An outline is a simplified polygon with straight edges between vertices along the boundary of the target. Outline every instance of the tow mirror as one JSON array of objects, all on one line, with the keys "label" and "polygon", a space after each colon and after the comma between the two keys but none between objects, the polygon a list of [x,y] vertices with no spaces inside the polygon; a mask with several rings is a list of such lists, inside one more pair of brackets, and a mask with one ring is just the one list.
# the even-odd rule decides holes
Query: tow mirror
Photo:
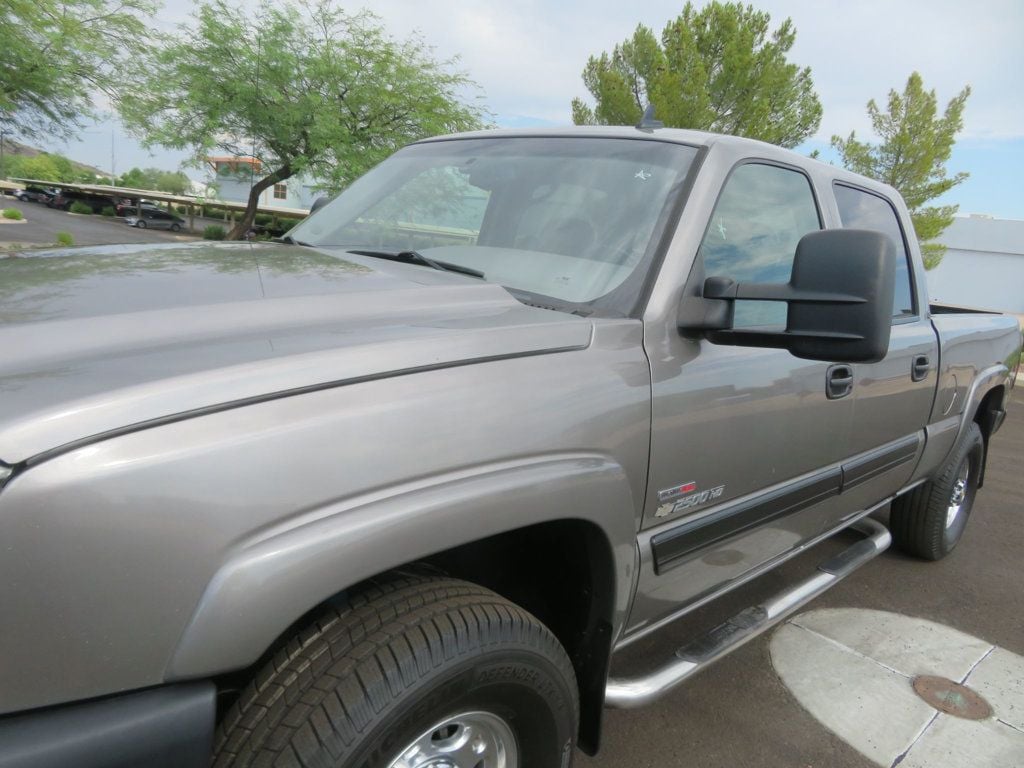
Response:
[{"label": "tow mirror", "polygon": [[309,212],[310,216],[311,215],[331,202],[332,198],[325,196],[320,196],[313,202]]},{"label": "tow mirror", "polygon": [[[877,362],[884,358],[888,350],[895,279],[895,249],[890,239],[881,233],[867,230],[837,229],[809,233],[800,240],[796,250],[790,281],[782,284],[737,283],[727,277],[709,276],[704,282],[701,296],[684,298],[679,311],[679,330],[700,333],[713,344],[782,348],[799,358],[836,362]],[[787,302],[786,330],[733,327],[735,302],[744,300]]]}]

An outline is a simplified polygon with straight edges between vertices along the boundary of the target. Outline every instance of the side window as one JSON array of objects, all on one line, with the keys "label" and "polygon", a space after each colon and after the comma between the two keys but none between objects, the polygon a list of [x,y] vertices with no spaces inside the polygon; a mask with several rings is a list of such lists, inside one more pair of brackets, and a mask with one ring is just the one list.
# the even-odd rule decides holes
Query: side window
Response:
[{"label": "side window", "polygon": [[889,201],[877,195],[837,183],[833,186],[843,228],[865,229],[878,231],[889,236],[895,245],[897,257],[896,264],[893,317],[911,316],[915,314],[908,257],[902,230],[895,210]]},{"label": "side window", "polygon": [[[750,163],[737,167],[730,176],[716,206],[700,249],[706,276],[727,276],[739,282],[785,283],[790,279],[797,244],[804,234],[821,229],[820,218],[809,181],[802,173],[773,165]],[[769,326],[786,326],[786,303],[745,301],[736,303],[734,327]]]}]

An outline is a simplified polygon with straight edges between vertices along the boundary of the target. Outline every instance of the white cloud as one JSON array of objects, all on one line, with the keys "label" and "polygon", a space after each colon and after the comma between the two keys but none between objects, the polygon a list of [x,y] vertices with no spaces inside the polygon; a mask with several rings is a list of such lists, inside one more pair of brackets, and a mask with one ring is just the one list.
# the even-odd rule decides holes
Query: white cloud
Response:
[{"label": "white cloud", "polygon": [[[810,67],[825,110],[819,138],[851,130],[870,131],[865,108],[869,98],[883,103],[890,88],[901,88],[912,70],[920,71],[928,88],[935,88],[943,104],[969,82],[973,90],[966,112],[965,136],[1014,137],[1024,136],[1024,91],[1018,81],[1024,71],[1024,4],[1017,0],[982,0],[968,4],[958,0],[826,2],[819,0],[763,0],[754,4],[770,13],[775,24],[790,16],[797,28],[797,40],[790,59]],[[638,6],[611,0],[566,0],[559,2],[476,0],[377,0],[368,6],[382,17],[393,34],[403,36],[417,29],[443,58],[461,53],[464,66],[482,87],[493,112],[568,123],[570,98],[587,95],[579,76],[588,56],[607,49],[628,36],[640,21],[658,31],[682,9],[679,0],[655,0]]]},{"label": "white cloud", "polygon": [[[798,34],[790,59],[801,66],[810,66],[825,112],[816,140],[827,142],[832,133],[870,135],[865,106],[871,97],[883,104],[890,88],[901,89],[911,71],[921,72],[927,88],[935,88],[943,105],[968,82],[974,90],[966,108],[964,138],[995,140],[1024,137],[1024,90],[1019,83],[1024,71],[1024,3],[1019,0],[860,0],[840,3],[817,0],[753,0],[756,6],[770,12],[774,25],[791,16]],[[587,96],[580,75],[588,56],[604,51],[626,38],[641,21],[659,33],[667,21],[680,13],[684,0],[648,0],[640,5],[608,0],[368,0],[367,7],[380,16],[392,36],[403,38],[418,31],[440,59],[460,57],[460,66],[480,85],[486,106],[503,124],[570,123],[570,99]],[[156,24],[165,31],[190,17],[192,4],[178,0],[167,0]],[[241,0],[244,6],[255,9],[258,0]],[[344,7],[355,10],[358,0]]]}]

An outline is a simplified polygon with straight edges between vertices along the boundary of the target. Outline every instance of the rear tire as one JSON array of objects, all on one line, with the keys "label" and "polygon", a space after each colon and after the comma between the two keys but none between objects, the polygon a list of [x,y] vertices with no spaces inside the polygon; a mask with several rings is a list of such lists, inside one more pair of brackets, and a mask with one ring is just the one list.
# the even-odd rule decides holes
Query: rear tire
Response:
[{"label": "rear tire", "polygon": [[181,231],[181,227],[179,224],[175,223],[171,225],[170,230],[175,233],[176,233]]},{"label": "rear tire", "polygon": [[893,502],[890,515],[890,528],[894,542],[905,553],[933,561],[943,558],[954,549],[964,533],[977,491],[984,455],[984,440],[979,426],[972,421],[946,463],[935,479],[898,498]]},{"label": "rear tire", "polygon": [[415,768],[440,765],[475,768],[565,768],[571,762],[578,717],[578,699],[574,671],[562,647],[546,627],[522,609],[482,587],[453,579],[395,574],[379,580],[322,614],[287,641],[246,687],[217,728],[215,768],[330,766],[334,768]]}]

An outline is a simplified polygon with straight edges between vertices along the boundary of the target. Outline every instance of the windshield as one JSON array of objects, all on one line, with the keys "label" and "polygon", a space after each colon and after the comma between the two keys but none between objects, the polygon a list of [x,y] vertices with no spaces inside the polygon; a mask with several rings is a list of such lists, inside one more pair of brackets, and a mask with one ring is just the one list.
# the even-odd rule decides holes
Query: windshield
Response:
[{"label": "windshield", "polygon": [[420,144],[403,149],[359,179],[340,196],[289,233],[295,239],[315,246],[388,251],[417,251],[430,259],[479,270],[489,282],[573,304],[589,304],[631,283],[636,294],[675,199],[697,152],[693,147],[646,140],[593,138],[523,138],[458,139]]}]

